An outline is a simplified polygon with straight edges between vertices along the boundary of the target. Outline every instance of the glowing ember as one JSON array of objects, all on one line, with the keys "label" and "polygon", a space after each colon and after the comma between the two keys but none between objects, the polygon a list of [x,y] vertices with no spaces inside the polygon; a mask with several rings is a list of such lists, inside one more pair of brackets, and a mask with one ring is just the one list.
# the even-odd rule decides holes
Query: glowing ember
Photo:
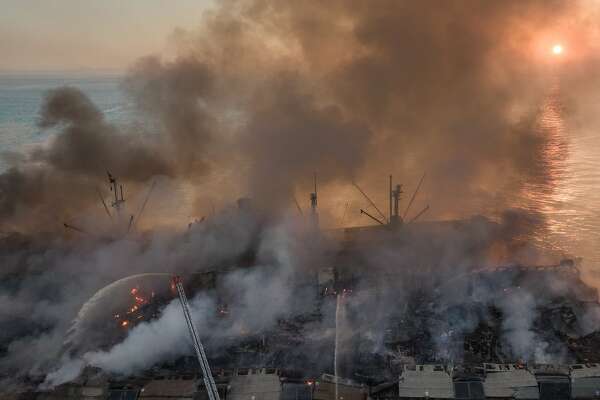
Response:
[{"label": "glowing ember", "polygon": [[[156,316],[156,312],[152,313],[152,308],[146,308],[149,306],[155,301],[156,293],[153,291],[146,292],[143,288],[137,286],[128,290],[131,296],[131,302],[123,312],[119,313],[114,313],[113,316],[117,323],[122,327],[126,327],[133,326],[137,321]],[[127,320],[123,320],[123,318],[127,318]]]}]

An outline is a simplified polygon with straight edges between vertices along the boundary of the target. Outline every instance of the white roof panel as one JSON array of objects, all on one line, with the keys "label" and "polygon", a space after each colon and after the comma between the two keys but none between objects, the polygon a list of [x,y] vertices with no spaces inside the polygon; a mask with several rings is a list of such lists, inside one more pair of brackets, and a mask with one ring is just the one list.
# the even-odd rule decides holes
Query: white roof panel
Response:
[{"label": "white roof panel", "polygon": [[483,385],[487,397],[514,397],[520,399],[539,399],[539,392],[537,382],[534,375],[526,369],[518,368],[511,364],[485,364],[486,376]]},{"label": "white roof panel", "polygon": [[399,384],[399,393],[400,397],[428,397],[449,399],[454,398],[454,394],[452,377],[442,366],[436,365],[417,365],[415,371],[405,369],[400,377]]}]

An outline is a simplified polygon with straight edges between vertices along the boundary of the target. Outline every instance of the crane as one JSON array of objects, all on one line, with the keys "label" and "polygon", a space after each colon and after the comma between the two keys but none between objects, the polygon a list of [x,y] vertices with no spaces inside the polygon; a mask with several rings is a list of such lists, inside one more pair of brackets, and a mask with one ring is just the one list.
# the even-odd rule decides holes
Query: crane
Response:
[{"label": "crane", "polygon": [[[110,190],[113,192],[115,200],[111,204],[112,208],[113,206],[118,213],[122,205],[125,202],[123,194],[123,185],[119,185],[117,180],[108,170],[107,173],[110,185]],[[119,194],[119,187],[120,189],[120,197]]]},{"label": "crane", "polygon": [[219,394],[213,377],[208,362],[203,346],[198,335],[191,316],[189,306],[182,283],[180,276],[174,276],[172,280],[173,285],[176,287],[183,312],[198,360],[202,370],[203,379],[208,395],[209,400],[220,400]]}]

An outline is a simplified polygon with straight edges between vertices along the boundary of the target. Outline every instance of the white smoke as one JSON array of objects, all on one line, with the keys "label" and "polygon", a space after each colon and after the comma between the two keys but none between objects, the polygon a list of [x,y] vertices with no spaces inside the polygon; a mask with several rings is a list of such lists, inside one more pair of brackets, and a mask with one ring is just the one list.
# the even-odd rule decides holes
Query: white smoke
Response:
[{"label": "white smoke", "polygon": [[504,316],[502,324],[503,336],[506,341],[509,345],[514,356],[526,361],[547,362],[553,358],[545,352],[549,345],[537,335],[534,329],[534,322],[537,316],[537,304],[534,296],[530,293],[519,288],[515,288],[507,295],[501,297],[497,304],[502,311]]},{"label": "white smoke", "polygon": [[85,366],[85,361],[78,358],[73,359],[69,358],[64,358],[61,362],[61,367],[54,371],[53,371],[46,375],[45,381],[40,385],[40,389],[45,390],[50,389],[54,387],[73,380],[77,378],[81,373]]},{"label": "white smoke", "polygon": [[[171,360],[180,356],[190,353],[191,349],[189,335],[179,300],[175,299],[166,306],[158,319],[148,322],[143,322],[134,327],[123,341],[117,344],[107,351],[96,351],[88,352],[79,358],[72,358],[63,359],[60,368],[48,374],[42,387],[50,388],[77,378],[86,366],[97,367],[107,372],[126,375],[148,368],[159,362]],[[190,303],[190,311],[194,319],[195,324],[201,335],[211,334],[210,314],[215,311],[215,304],[211,299],[205,296],[197,296]]]},{"label": "white smoke", "polygon": [[[204,293],[195,296],[190,303],[192,317],[200,335],[210,343],[218,346],[223,338],[238,335],[244,331],[259,332],[273,327],[278,317],[288,312],[291,287],[291,278],[297,266],[294,261],[292,245],[298,238],[292,239],[294,228],[292,221],[287,221],[265,232],[259,252],[266,263],[260,266],[233,271],[225,276],[225,286],[236,294],[234,303],[230,305],[233,317],[229,324],[219,324],[215,317],[217,308],[215,300]],[[161,362],[172,360],[192,352],[189,335],[179,300],[172,300],[162,311],[160,317],[153,321],[141,323],[132,328],[125,339],[106,351],[90,351],[75,359],[63,359],[60,367],[48,375],[43,385],[47,388],[75,379],[81,372],[85,366],[97,367],[107,372],[126,375],[141,371]]]},{"label": "white smoke", "polygon": [[[149,367],[160,361],[167,361],[190,352],[190,340],[179,300],[173,300],[164,310],[159,319],[146,323],[142,323],[134,327],[124,341],[116,345],[108,351],[92,352],[87,353],[82,357],[88,365],[98,367],[105,371],[126,375]],[[198,296],[190,303],[191,311],[200,334],[207,332],[210,328],[208,322],[209,314],[215,310],[214,304],[208,297]]]}]

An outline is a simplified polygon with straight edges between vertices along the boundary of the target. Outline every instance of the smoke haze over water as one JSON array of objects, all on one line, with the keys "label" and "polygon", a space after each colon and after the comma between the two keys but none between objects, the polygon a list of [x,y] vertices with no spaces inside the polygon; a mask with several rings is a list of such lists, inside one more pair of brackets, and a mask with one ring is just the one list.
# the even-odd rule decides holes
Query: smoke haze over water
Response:
[{"label": "smoke haze over water", "polygon": [[[17,319],[8,309],[38,310],[43,320],[37,334],[10,342],[6,369],[30,372],[45,371],[50,358],[15,360],[24,347],[59,349],[65,330],[83,302],[105,284],[134,273],[201,270],[231,261],[255,243],[274,245],[265,267],[291,265],[287,257],[311,258],[288,243],[280,244],[252,216],[236,214],[230,207],[236,197],[248,196],[272,218],[294,209],[294,196],[303,202],[312,189],[312,173],[318,172],[321,221],[325,226],[337,226],[342,213],[340,204],[354,201],[344,225],[365,224],[356,211],[365,204],[350,185],[356,181],[380,205],[387,204],[387,176],[392,173],[412,190],[425,170],[428,178],[418,200],[423,207],[425,196],[431,207],[428,217],[446,219],[482,214],[500,221],[507,237],[552,235],[565,223],[547,210],[557,203],[561,172],[571,149],[568,126],[584,126],[590,132],[600,125],[592,104],[600,86],[597,39],[600,32],[594,10],[587,2],[534,1],[464,2],[332,1],[277,2],[230,0],[206,13],[197,31],[176,30],[169,39],[177,54],[172,58],[150,55],[132,64],[121,85],[140,123],[113,124],[85,94],[71,86],[48,91],[39,114],[39,128],[54,132],[46,142],[23,153],[4,155],[7,170],[0,174],[0,231],[23,233],[7,237],[0,252],[6,304],[15,304],[0,314],[2,326]],[[76,220],[85,230],[110,231],[95,191],[108,169],[134,193],[142,193],[154,179],[160,182],[156,201],[174,209],[189,208],[194,216],[208,215],[219,209],[214,225],[196,227],[185,241],[169,228],[156,229],[143,244],[129,238],[63,240],[62,222]],[[539,50],[558,31],[574,45],[559,62]],[[517,332],[513,347],[524,352],[523,336],[530,341],[531,314],[509,320],[506,331]],[[189,222],[165,213],[146,212],[141,229],[167,225],[178,230]],[[260,274],[230,278],[248,289],[246,301],[261,309],[254,279],[265,278]],[[451,252],[444,242],[439,250],[454,263],[471,262],[466,251]],[[484,235],[472,232],[454,240],[462,250]],[[287,269],[269,287],[276,293],[283,292]],[[564,101],[564,107],[552,102],[550,88]],[[399,259],[392,251],[373,263]],[[166,188],[185,186],[185,195]],[[20,335],[21,324],[7,338]],[[526,212],[506,211],[514,207],[524,208]],[[273,324],[274,310],[265,325]]]},{"label": "smoke haze over water", "polygon": [[[292,193],[307,193],[312,173],[318,171],[322,187],[359,181],[378,203],[384,203],[385,176],[392,171],[408,182],[415,182],[423,171],[428,171],[428,191],[435,216],[452,216],[497,211],[513,205],[512,197],[529,181],[549,181],[547,164],[542,160],[548,138],[536,133],[537,114],[557,69],[578,61],[578,68],[564,79],[574,81],[565,90],[591,91],[597,83],[593,80],[587,90],[575,82],[584,78],[581,65],[595,62],[588,53],[596,26],[586,26],[577,33],[585,58],[553,66],[534,52],[551,19],[559,27],[588,18],[585,8],[558,2],[451,3],[441,7],[429,2],[414,4],[382,1],[378,7],[333,1],[326,7],[308,2],[297,4],[231,1],[206,14],[199,31],[177,31],[171,39],[179,54],[169,61],[153,55],[137,62],[128,73],[123,86],[146,120],[144,125],[130,131],[109,125],[86,97],[69,88],[51,91],[41,112],[41,127],[55,126],[63,130],[42,150],[38,150],[4,174],[1,207],[5,221],[18,225],[38,214],[48,214],[46,203],[54,203],[50,212],[61,216],[94,199],[82,199],[85,186],[109,169],[127,181],[147,180],[159,174],[194,183],[198,188],[216,180],[226,192],[239,187],[233,195],[247,193],[264,205],[289,206]],[[63,201],[49,201],[67,180],[76,193]],[[22,203],[29,205],[27,214],[18,208]]]}]

